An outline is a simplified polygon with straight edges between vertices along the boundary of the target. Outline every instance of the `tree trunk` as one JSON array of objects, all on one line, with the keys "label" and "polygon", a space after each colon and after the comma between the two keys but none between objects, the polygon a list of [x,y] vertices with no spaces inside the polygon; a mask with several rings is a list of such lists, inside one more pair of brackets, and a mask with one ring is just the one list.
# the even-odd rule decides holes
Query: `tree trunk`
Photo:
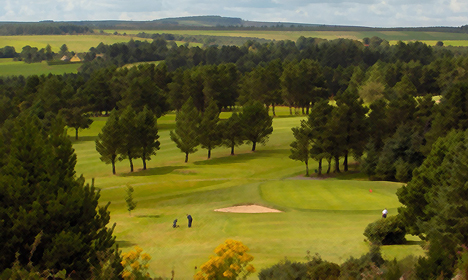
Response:
[{"label": "tree trunk", "polygon": [[256,148],[256,142],[253,142],[252,151],[254,152]]},{"label": "tree trunk", "polygon": [[335,171],[336,173],[340,173],[341,172],[339,168],[339,156],[335,156]]},{"label": "tree trunk", "polygon": [[128,153],[128,157],[130,164],[130,172],[133,172],[134,170],[132,158],[131,159],[130,153]]},{"label": "tree trunk", "polygon": [[329,174],[331,170],[331,158],[329,158],[328,160],[327,158],[328,164],[327,174]]},{"label": "tree trunk", "polygon": [[345,152],[345,153],[343,165],[344,165],[344,171],[347,172],[348,170],[348,151]]},{"label": "tree trunk", "polygon": [[143,166],[143,170],[146,170],[147,169],[146,164],[146,157],[144,156],[142,156]]},{"label": "tree trunk", "polygon": [[186,153],[185,159],[185,163],[189,162],[188,161],[188,157],[189,153]]},{"label": "tree trunk", "polygon": [[309,115],[309,109],[310,105],[308,104],[306,107],[306,114]]},{"label": "tree trunk", "polygon": [[79,128],[74,128],[76,129],[76,133],[75,140],[78,140],[78,132]]},{"label": "tree trunk", "polygon": [[289,106],[290,115],[292,115],[292,108],[293,107]]},{"label": "tree trunk", "polygon": [[319,159],[318,173],[316,174],[321,175],[322,169],[322,159]]},{"label": "tree trunk", "polygon": [[305,113],[304,108],[304,106],[301,106],[302,115],[306,114]]},{"label": "tree trunk", "polygon": [[211,155],[211,148],[209,148],[208,151],[208,159],[210,159]]},{"label": "tree trunk", "polygon": [[309,177],[309,172],[308,161],[305,161],[306,169],[306,177]]},{"label": "tree trunk", "polygon": [[272,105],[272,113],[274,117],[276,117],[275,108],[275,106],[273,102]]},{"label": "tree trunk", "polygon": [[234,146],[236,145],[232,144],[231,147],[231,155],[234,155]]},{"label": "tree trunk", "polygon": [[112,160],[112,171],[114,176],[116,174],[115,167],[115,162],[116,161]]}]

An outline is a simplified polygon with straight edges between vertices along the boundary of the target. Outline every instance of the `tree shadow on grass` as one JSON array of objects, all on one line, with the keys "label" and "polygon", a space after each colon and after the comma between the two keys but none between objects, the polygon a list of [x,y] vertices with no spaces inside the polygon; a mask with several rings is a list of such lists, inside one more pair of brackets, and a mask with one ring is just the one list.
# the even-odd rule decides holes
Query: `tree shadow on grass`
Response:
[{"label": "tree shadow on grass", "polygon": [[223,157],[207,159],[202,161],[197,161],[193,163],[196,165],[216,165],[226,163],[236,163],[245,162],[259,158],[263,158],[274,157],[278,156],[279,154],[283,154],[285,150],[290,151],[287,149],[276,149],[272,150],[258,150],[254,152],[249,152],[238,154],[232,155],[228,155]]},{"label": "tree shadow on grass", "polygon": [[118,240],[114,243],[120,247],[118,248],[124,248],[131,247],[136,245],[138,245],[129,241],[123,240]]},{"label": "tree shadow on grass", "polygon": [[72,143],[74,144],[82,142],[94,141],[93,142],[99,137],[95,136],[79,136],[78,140],[76,140],[74,136],[71,136],[69,137]]},{"label": "tree shadow on grass", "polygon": [[137,215],[134,217],[143,218],[159,218],[162,216],[160,215]]},{"label": "tree shadow on grass", "polygon": [[174,123],[170,123],[158,124],[158,129],[159,131],[168,130],[174,130],[175,128],[175,121]]},{"label": "tree shadow on grass", "polygon": [[146,170],[141,170],[134,172],[125,173],[120,175],[120,176],[125,177],[148,176],[157,175],[163,175],[168,174],[176,170],[182,169],[186,169],[189,167],[183,166],[164,166],[160,167],[150,168]]},{"label": "tree shadow on grass", "polygon": [[406,246],[411,245],[422,245],[423,243],[423,241],[407,241],[403,244],[401,245],[408,245]]}]

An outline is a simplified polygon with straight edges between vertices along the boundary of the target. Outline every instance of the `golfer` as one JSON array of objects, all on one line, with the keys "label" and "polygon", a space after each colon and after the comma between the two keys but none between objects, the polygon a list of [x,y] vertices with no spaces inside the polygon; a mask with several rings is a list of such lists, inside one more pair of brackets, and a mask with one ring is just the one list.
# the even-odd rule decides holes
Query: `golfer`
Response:
[{"label": "golfer", "polygon": [[179,220],[175,219],[173,222],[173,228],[174,228],[178,227],[177,222]]},{"label": "golfer", "polygon": [[387,217],[388,212],[386,208],[382,211],[382,217],[385,218]]},{"label": "golfer", "polygon": [[192,219],[191,215],[187,214],[188,223],[188,227],[191,228],[192,222],[193,219]]}]

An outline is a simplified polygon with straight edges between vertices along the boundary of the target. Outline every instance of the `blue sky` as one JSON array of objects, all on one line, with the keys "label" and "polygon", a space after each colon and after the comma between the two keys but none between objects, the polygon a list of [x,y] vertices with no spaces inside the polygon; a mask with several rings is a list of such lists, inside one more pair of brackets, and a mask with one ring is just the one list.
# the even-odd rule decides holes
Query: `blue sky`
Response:
[{"label": "blue sky", "polygon": [[47,20],[64,21],[87,20],[151,20],[172,17],[207,15],[216,15],[241,18],[245,20],[276,22],[295,22],[302,23],[383,27],[450,26],[468,25],[468,0],[428,0],[424,1],[404,0],[332,0],[328,1],[314,0],[199,0],[69,0],[0,0],[0,21],[34,21]]}]

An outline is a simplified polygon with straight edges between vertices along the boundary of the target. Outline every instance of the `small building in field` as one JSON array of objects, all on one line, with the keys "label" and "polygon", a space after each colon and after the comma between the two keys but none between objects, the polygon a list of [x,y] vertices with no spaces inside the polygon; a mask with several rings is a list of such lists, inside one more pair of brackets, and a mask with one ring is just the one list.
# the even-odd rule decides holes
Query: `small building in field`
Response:
[{"label": "small building in field", "polygon": [[71,60],[67,57],[69,56],[63,55],[65,56],[61,56],[63,57],[59,60],[63,61],[67,61]]},{"label": "small building in field", "polygon": [[81,58],[76,55],[74,55],[70,60],[70,62],[80,62],[83,60]]}]

